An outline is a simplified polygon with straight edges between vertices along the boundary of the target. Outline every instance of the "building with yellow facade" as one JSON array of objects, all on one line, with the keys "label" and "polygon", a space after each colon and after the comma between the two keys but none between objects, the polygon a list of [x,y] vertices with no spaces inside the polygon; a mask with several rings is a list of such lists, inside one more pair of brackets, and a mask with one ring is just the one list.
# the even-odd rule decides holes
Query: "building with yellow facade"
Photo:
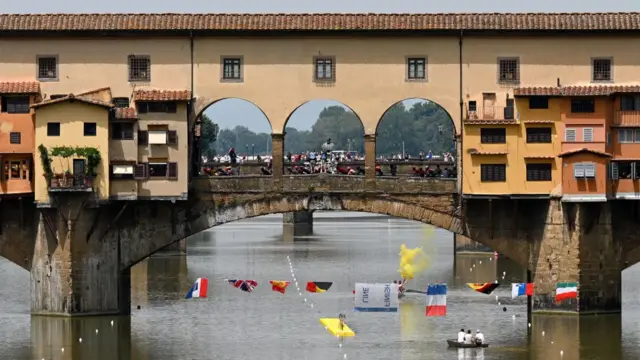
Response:
[{"label": "building with yellow facade", "polygon": [[109,122],[112,104],[89,97],[77,96],[70,94],[64,97],[44,101],[31,106],[35,111],[35,201],[40,204],[50,204],[50,193],[61,192],[85,192],[94,193],[98,201],[108,199],[109,191],[108,161],[109,157]]}]

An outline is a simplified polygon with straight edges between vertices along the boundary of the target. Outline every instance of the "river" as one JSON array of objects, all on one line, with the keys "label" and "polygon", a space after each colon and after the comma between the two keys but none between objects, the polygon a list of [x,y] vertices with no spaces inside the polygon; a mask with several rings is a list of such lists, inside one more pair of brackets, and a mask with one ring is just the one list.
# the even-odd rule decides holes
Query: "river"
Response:
[{"label": "river", "polygon": [[[317,213],[312,236],[294,241],[284,238],[281,215],[268,216],[227,224],[188,239],[188,256],[153,256],[132,268],[132,316],[80,318],[29,317],[29,273],[0,258],[0,359],[23,360],[95,360],[120,359],[143,360],[266,359],[317,360],[334,359],[402,360],[419,359],[431,360],[460,359],[508,360],[532,359],[593,360],[640,359],[640,302],[635,294],[640,293],[640,266],[632,267],[623,273],[623,318],[616,316],[582,317],[534,316],[529,333],[525,298],[510,300],[510,286],[500,287],[491,296],[473,292],[465,283],[499,280],[507,283],[524,281],[525,271],[509,260],[488,255],[461,255],[454,259],[452,235],[446,231],[400,219],[349,213]],[[416,296],[402,300],[399,313],[354,313],[352,290],[355,282],[389,281],[398,278],[398,250],[403,242],[409,247],[422,246],[429,259],[429,269],[409,283],[407,288],[424,289],[427,283],[444,282],[449,283],[447,317],[426,317],[424,298]],[[445,339],[455,337],[461,327],[482,330],[492,347],[486,349],[448,350]],[[334,317],[343,311],[357,335],[342,342],[328,333],[317,320],[321,317]],[[209,278],[209,298],[185,300],[184,296],[193,281],[202,275]],[[302,296],[292,282],[284,295],[271,290],[268,280],[292,280],[287,257],[291,259]],[[254,279],[260,283],[253,293],[245,293],[224,282],[225,278]],[[334,281],[327,293],[313,294],[303,292],[306,281]]]}]

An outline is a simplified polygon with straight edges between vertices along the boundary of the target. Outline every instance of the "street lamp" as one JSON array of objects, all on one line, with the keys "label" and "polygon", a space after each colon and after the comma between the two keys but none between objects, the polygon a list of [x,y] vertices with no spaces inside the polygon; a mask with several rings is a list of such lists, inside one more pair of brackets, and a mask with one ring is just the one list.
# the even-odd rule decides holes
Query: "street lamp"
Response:
[{"label": "street lamp", "polygon": [[248,144],[245,144],[245,155],[248,155]]},{"label": "street lamp", "polygon": [[255,144],[252,144],[252,158],[255,158]]}]

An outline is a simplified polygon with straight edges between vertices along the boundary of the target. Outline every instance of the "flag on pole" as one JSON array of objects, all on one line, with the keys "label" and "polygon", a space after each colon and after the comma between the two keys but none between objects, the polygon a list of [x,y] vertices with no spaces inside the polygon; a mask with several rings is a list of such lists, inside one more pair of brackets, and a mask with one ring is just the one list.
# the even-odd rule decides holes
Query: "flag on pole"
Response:
[{"label": "flag on pole", "polygon": [[577,298],[577,294],[578,282],[565,282],[563,283],[558,283],[556,290],[556,302],[560,302],[564,300]]},{"label": "flag on pole", "polygon": [[257,281],[253,280],[228,279],[225,279],[226,283],[227,282],[236,288],[246,292],[251,293],[258,285]]},{"label": "flag on pole", "polygon": [[275,291],[285,294],[286,289],[290,283],[289,281],[282,281],[270,280],[269,282],[272,286],[272,290]]},{"label": "flag on pole", "polygon": [[523,296],[532,296],[534,287],[533,283],[513,283],[512,286],[512,299],[515,299],[516,297]]},{"label": "flag on pole", "polygon": [[311,282],[307,282],[306,289],[307,292],[318,293],[325,292],[332,286],[333,282],[319,282],[309,281]]},{"label": "flag on pole", "polygon": [[186,295],[186,299],[197,298],[207,298],[208,282],[208,278],[202,277],[196,280],[191,287]]},{"label": "flag on pole", "polygon": [[433,285],[428,285],[426,296],[426,316],[446,316],[446,304],[447,284],[435,284]]},{"label": "flag on pole", "polygon": [[488,283],[467,283],[468,286],[474,290],[481,293],[486,294],[490,294],[500,285],[496,282],[490,282]]}]

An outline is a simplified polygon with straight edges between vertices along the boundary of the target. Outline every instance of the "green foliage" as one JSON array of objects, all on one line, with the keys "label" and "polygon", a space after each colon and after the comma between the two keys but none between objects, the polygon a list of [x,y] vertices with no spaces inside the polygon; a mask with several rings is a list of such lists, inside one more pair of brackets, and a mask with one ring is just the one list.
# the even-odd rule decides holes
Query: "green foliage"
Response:
[{"label": "green foliage", "polygon": [[[430,102],[419,102],[407,109],[402,103],[396,104],[385,113],[377,129],[376,150],[378,156],[388,156],[402,152],[404,141],[404,150],[413,156],[417,156],[421,150],[426,153],[430,150],[437,155],[447,151],[455,154],[453,124],[449,116],[440,106]],[[322,111],[311,129],[302,131],[291,127],[286,127],[285,152],[299,153],[314,150],[319,151],[323,143],[330,137],[334,145],[334,150],[352,150],[364,155],[364,129],[358,117],[352,112],[340,106],[329,106]],[[237,126],[233,129],[224,129],[218,132],[218,126],[206,118],[211,132],[206,134],[203,127],[203,150],[205,155],[226,154],[231,147],[235,148],[238,154],[258,155],[271,154],[271,135],[266,133],[255,133],[245,126]]]},{"label": "green foliage", "polygon": [[216,155],[216,149],[215,144],[218,136],[219,130],[219,126],[215,123],[207,116],[203,113],[201,120],[202,121],[201,128],[201,133],[202,155],[206,156],[210,158]]},{"label": "green foliage", "polygon": [[51,161],[52,161],[49,157],[49,156],[48,152],[46,148],[43,144],[39,144],[38,149],[40,154],[41,162],[45,178],[48,180],[52,179],[54,175],[51,166]]},{"label": "green foliage", "polygon": [[[87,160],[87,165],[86,174],[92,176],[96,176],[96,170],[102,159],[99,150],[93,147],[81,147],[59,146],[51,148],[51,156],[66,159],[73,157],[86,158]],[[42,145],[40,145],[41,157],[44,150],[45,154],[48,150]],[[66,173],[70,172],[68,165],[67,167]],[[52,160],[48,160],[49,164]],[[50,166],[49,167],[49,171],[51,171]]]}]

